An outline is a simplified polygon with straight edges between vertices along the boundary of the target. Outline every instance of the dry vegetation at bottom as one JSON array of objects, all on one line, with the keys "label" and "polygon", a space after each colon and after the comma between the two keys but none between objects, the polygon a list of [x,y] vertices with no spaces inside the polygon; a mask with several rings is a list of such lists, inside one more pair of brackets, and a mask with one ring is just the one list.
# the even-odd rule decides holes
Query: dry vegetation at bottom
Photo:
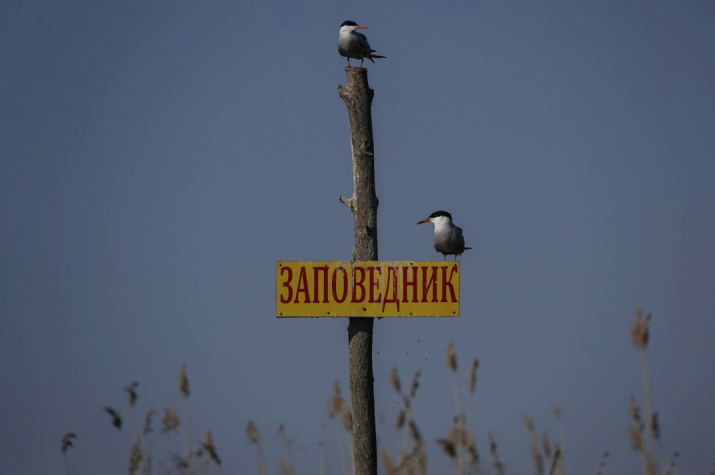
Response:
[{"label": "dry vegetation at bottom", "polygon": [[[104,411],[109,415],[111,425],[117,429],[119,443],[127,461],[127,471],[130,475],[137,474],[148,475],[152,473],[187,474],[203,474],[220,473],[221,460],[217,453],[210,430],[206,429],[203,437],[195,449],[191,439],[191,423],[189,397],[189,384],[185,365],[181,365],[178,377],[178,388],[184,402],[184,415],[183,424],[176,411],[169,407],[164,408],[160,430],[165,448],[161,450],[154,447],[156,440],[153,428],[153,421],[158,412],[152,409],[145,414],[141,430],[136,421],[135,407],[138,397],[139,382],[133,382],[123,390],[127,393],[130,411],[129,420],[129,434],[126,434],[124,420],[118,411],[110,407],[105,407]],[[68,457],[68,449],[73,446],[74,438],[81,440],[75,433],[67,433],[62,438],[62,451],[67,475],[71,473]],[[154,461],[155,453],[162,453],[158,460]]]},{"label": "dry vegetation at bottom", "polygon": [[[174,409],[166,407],[160,424],[165,446],[164,456],[154,463],[155,452],[152,425],[156,410],[146,412],[141,430],[136,427],[135,414],[138,383],[134,382],[125,388],[130,406],[131,443],[127,445],[122,416],[110,406],[104,409],[119,434],[120,444],[127,460],[127,470],[130,475],[137,474],[165,473],[186,475],[221,473],[221,463],[209,429],[205,431],[204,439],[195,446],[192,442],[188,379],[185,365],[181,365],[178,378],[178,389],[184,401],[184,426]],[[446,363],[452,377],[455,413],[447,434],[437,438],[431,446],[439,449],[451,460],[456,475],[487,474],[506,475],[506,469],[499,455],[493,434],[488,434],[489,461],[482,461],[475,441],[473,413],[479,361],[474,358],[468,371],[466,387],[466,413],[461,409],[457,357],[451,340],[446,349]],[[637,309],[630,331],[632,342],[637,351],[642,382],[645,411],[642,416],[635,395],[631,395],[629,410],[631,422],[628,428],[632,449],[641,456],[644,475],[675,475],[679,452],[675,452],[667,463],[659,463],[656,444],[660,437],[658,414],[652,410],[649,375],[648,352],[650,314],[645,316]],[[412,409],[419,385],[420,371],[414,374],[408,388],[403,388],[397,367],[393,367],[388,382],[398,395],[401,404],[394,425],[402,434],[403,445],[394,455],[384,446],[379,452],[382,472],[388,475],[427,475],[427,443],[417,425]],[[530,439],[529,450],[536,475],[560,475],[565,473],[565,458],[562,445],[558,440],[551,443],[546,430],[539,435],[530,416],[522,415]],[[347,401],[342,397],[339,382],[335,381],[332,394],[328,399],[328,415],[339,423],[338,440],[343,475],[354,474],[352,456],[352,414]],[[247,442],[256,447],[256,474],[267,475],[267,465],[259,429],[252,420],[246,426]],[[288,455],[278,461],[280,475],[293,475],[297,473],[291,460],[285,427],[281,425],[278,430]],[[70,431],[61,438],[61,449],[67,475],[71,473],[68,461],[68,451],[80,437]],[[325,442],[319,442],[322,454],[317,473],[327,475],[327,456]],[[610,452],[604,452],[594,474],[603,475]],[[561,418],[561,409],[557,406],[553,411],[558,424]],[[715,465],[709,475],[715,475]]]}]

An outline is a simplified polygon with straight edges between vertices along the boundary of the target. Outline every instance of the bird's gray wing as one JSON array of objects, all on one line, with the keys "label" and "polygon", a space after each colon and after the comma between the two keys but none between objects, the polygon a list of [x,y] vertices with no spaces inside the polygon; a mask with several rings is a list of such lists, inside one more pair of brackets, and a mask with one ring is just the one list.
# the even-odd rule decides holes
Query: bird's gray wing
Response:
[{"label": "bird's gray wing", "polygon": [[358,39],[358,44],[363,53],[363,54],[368,55],[375,50],[372,50],[368,41],[365,35],[362,34],[357,32],[354,32]]},{"label": "bird's gray wing", "polygon": [[459,241],[461,245],[461,247],[463,247],[465,242],[464,240],[463,233],[461,228],[457,226],[454,226]]}]

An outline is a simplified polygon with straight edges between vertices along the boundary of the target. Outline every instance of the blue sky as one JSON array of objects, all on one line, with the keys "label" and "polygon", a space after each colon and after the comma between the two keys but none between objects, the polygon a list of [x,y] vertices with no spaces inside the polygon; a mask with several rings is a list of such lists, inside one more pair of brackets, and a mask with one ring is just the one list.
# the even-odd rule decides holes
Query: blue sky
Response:
[{"label": "blue sky", "polygon": [[257,460],[243,428],[252,419],[262,431],[271,474],[283,453],[277,429],[283,423],[294,440],[293,454],[300,473],[318,473],[321,439],[327,434],[331,472],[341,470],[335,422],[328,418],[326,401],[337,378],[347,395],[347,319],[275,319],[275,260],[347,260],[353,247],[352,216],[337,198],[352,193],[348,118],[335,86],[345,84],[344,61],[336,52],[337,29],[346,18],[365,24],[371,45],[388,58],[367,65],[372,89],[379,219],[379,253],[382,260],[431,260],[439,257],[431,247],[431,230],[414,224],[440,208],[451,212],[473,250],[461,256],[461,318],[383,319],[375,322],[374,373],[377,411],[389,422],[378,426],[379,445],[396,451],[402,439],[390,426],[398,403],[387,379],[394,364],[406,381],[419,369],[422,375],[413,415],[428,442],[430,473],[446,473],[451,464],[434,441],[446,433],[454,411],[444,348],[454,339],[464,382],[469,360],[481,359],[475,409],[479,449],[487,457],[486,434],[493,432],[509,473],[530,473],[529,437],[521,419],[524,413],[555,437],[554,406],[563,408],[560,431],[567,473],[594,473],[604,450],[611,453],[605,473],[634,473],[640,462],[627,437],[629,395],[642,396],[636,351],[630,343],[629,328],[637,307],[653,313],[650,358],[653,402],[663,428],[659,451],[664,464],[677,449],[679,473],[706,473],[713,465],[715,380],[708,375],[715,362],[715,133],[715,5],[707,1],[606,2],[319,2],[142,1],[7,2],[0,7],[0,289],[0,474],[56,473],[64,468],[58,442],[66,431],[79,435],[68,455],[72,473],[123,473],[124,455],[102,406],[112,406],[129,417],[124,386],[139,380],[137,412],[183,406],[175,386],[180,365],[186,363],[191,386],[192,428],[197,439],[210,427],[226,473],[252,473]]}]

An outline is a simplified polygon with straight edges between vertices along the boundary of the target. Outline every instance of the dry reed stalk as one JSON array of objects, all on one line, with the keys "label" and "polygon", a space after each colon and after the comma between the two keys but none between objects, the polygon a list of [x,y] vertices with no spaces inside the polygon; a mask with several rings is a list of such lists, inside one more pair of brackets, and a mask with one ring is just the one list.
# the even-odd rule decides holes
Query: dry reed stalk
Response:
[{"label": "dry reed stalk", "polygon": [[265,457],[260,441],[260,433],[257,427],[253,421],[249,421],[247,425],[246,429],[249,439],[249,444],[255,444],[257,448],[257,475],[266,475],[266,464]]},{"label": "dry reed stalk", "polygon": [[134,406],[136,402],[137,398],[136,388],[138,387],[139,383],[135,381],[125,388],[124,389],[128,394],[129,402],[131,406]]},{"label": "dry reed stalk", "polygon": [[[168,435],[173,432],[180,438],[179,429],[181,423],[177,413],[171,408],[168,407],[164,409],[164,415],[162,419],[161,433],[167,435],[164,439],[167,453],[171,453],[174,452],[174,440]],[[174,455],[170,459],[175,465],[181,467],[183,460],[182,458]]]},{"label": "dry reed stalk", "polygon": [[500,460],[497,449],[497,445],[491,433],[490,432],[488,437],[489,443],[490,452],[492,456],[492,465],[495,470],[495,475],[506,475],[503,464]]},{"label": "dry reed stalk", "polygon": [[345,430],[352,433],[352,415],[346,400],[341,397],[341,393],[338,380],[334,382],[333,394],[328,401],[328,408],[330,417],[340,416],[342,420]]},{"label": "dry reed stalk", "polygon": [[441,438],[437,439],[438,444],[441,446],[446,455],[450,457],[458,470],[462,470],[477,466],[479,462],[479,457],[474,437],[471,431],[466,426],[464,420],[464,416],[458,416],[454,418],[452,427],[449,430],[446,438]]},{"label": "dry reed stalk", "polygon": [[[452,382],[454,399],[455,415],[454,421],[456,434],[460,434],[463,426],[463,418],[461,417],[461,413],[459,401],[459,389],[457,379],[457,360],[454,348],[454,341],[450,340],[446,349],[446,356],[447,364],[452,373]],[[459,444],[455,444],[455,457],[453,458],[455,465],[455,471],[456,475],[463,475],[464,471],[463,457]]]},{"label": "dry reed stalk", "polygon": [[134,475],[138,471],[143,458],[143,451],[141,446],[138,440],[135,440],[132,446],[132,449],[129,456],[128,465],[128,471],[129,475]]},{"label": "dry reed stalk", "polygon": [[144,447],[143,464],[141,474],[152,474],[152,453],[151,448]]},{"label": "dry reed stalk", "polygon": [[61,448],[66,471],[67,475],[69,475],[69,465],[67,459],[66,452],[68,448],[73,446],[72,439],[78,437],[73,433],[67,433],[62,437],[61,442]]},{"label": "dry reed stalk", "polygon": [[543,475],[544,465],[544,461],[539,446],[539,438],[535,431],[535,427],[532,420],[528,415],[524,414],[523,417],[524,422],[531,437],[530,444],[530,452],[534,463],[536,475]]},{"label": "dry reed stalk", "polygon": [[651,418],[651,429],[653,437],[656,441],[660,439],[660,428],[658,412],[653,412]]},{"label": "dry reed stalk", "polygon": [[180,420],[177,415],[175,411],[171,408],[167,407],[164,411],[164,417],[162,420],[162,426],[161,433],[168,433],[177,430],[180,425]]},{"label": "dry reed stalk", "polygon": [[[472,362],[469,372],[468,379],[468,389],[469,387],[468,400],[467,427],[476,433],[476,427],[474,414],[476,405],[475,402],[475,393],[477,385],[477,372],[479,365],[479,360],[475,358]],[[470,463],[474,464],[478,464],[479,460],[478,450],[477,452],[476,442],[472,441],[472,444],[467,449],[470,459]]]},{"label": "dry reed stalk", "polygon": [[284,475],[294,474],[295,472],[291,459],[291,446],[295,440],[288,436],[287,431],[285,425],[281,424],[279,427],[279,432],[284,449],[285,455],[281,461],[281,474]]},{"label": "dry reed stalk", "polygon": [[[643,454],[644,470],[645,475],[656,475],[657,463],[655,453],[655,433],[654,429],[658,429],[656,420],[654,424],[654,414],[652,408],[649,375],[648,352],[647,352],[649,340],[649,329],[648,324],[652,316],[649,312],[643,319],[642,311],[639,308],[635,313],[635,320],[631,327],[630,331],[633,345],[637,348],[639,356],[640,372],[641,372],[645,403],[645,423],[640,430],[645,432],[646,440],[645,448],[640,452]],[[631,428],[631,439],[635,434]]]},{"label": "dry reed stalk", "polygon": [[151,422],[152,418],[156,413],[156,412],[157,411],[152,409],[147,412],[145,416],[144,422],[143,429],[142,431],[145,436],[152,432],[151,426]]},{"label": "dry reed stalk", "polygon": [[416,425],[413,420],[410,420],[410,427],[415,444],[417,460],[420,475],[426,475],[427,471],[427,456],[425,448],[424,440],[421,435]]},{"label": "dry reed stalk", "polygon": [[551,466],[549,470],[549,475],[561,475],[563,471],[564,461],[564,450],[561,441],[561,419],[562,411],[560,407],[556,406],[553,411],[556,419],[556,432],[557,436],[552,447],[549,442],[547,430],[542,433],[542,450],[545,459],[551,459]]},{"label": "dry reed stalk", "polygon": [[247,434],[249,438],[249,444],[255,444],[259,443],[260,439],[260,433],[257,427],[253,421],[249,421],[246,428]]},{"label": "dry reed stalk", "polygon": [[189,387],[188,378],[186,374],[186,365],[182,364],[180,368],[179,379],[179,389],[180,393],[184,399],[187,399],[189,395]]},{"label": "dry reed stalk", "polygon": [[635,397],[631,394],[629,410],[632,422],[629,426],[629,436],[631,440],[632,449],[642,455],[644,467],[648,466],[646,462],[642,437],[642,433],[644,426],[641,420],[639,408],[636,404]]},{"label": "dry reed stalk", "polygon": [[560,475],[561,471],[562,463],[561,464],[562,456],[562,452],[559,446],[557,444],[554,449],[552,464],[548,475]]},{"label": "dry reed stalk", "polygon": [[562,408],[559,406],[555,406],[553,412],[554,416],[556,420],[556,440],[559,441],[555,443],[555,449],[557,445],[560,452],[559,462],[556,473],[560,473],[563,469],[564,451],[563,439],[562,434]]},{"label": "dry reed stalk", "polygon": [[68,448],[73,446],[72,439],[78,437],[73,433],[67,433],[62,437],[61,441],[61,445],[62,453],[65,454]]},{"label": "dry reed stalk", "polygon": [[398,430],[402,429],[405,424],[406,416],[405,410],[404,409],[399,411],[396,419],[395,426]]},{"label": "dry reed stalk", "polygon": [[402,407],[396,416],[395,427],[399,430],[404,430],[404,443],[401,449],[399,458],[393,463],[388,450],[383,448],[380,455],[387,474],[416,474],[424,475],[426,471],[426,455],[424,447],[424,441],[417,425],[412,417],[411,408],[412,400],[416,395],[419,384],[420,370],[415,373],[410,383],[409,392],[404,395],[397,367],[392,367],[390,374],[389,381],[402,401]]},{"label": "dry reed stalk", "polygon": [[211,432],[207,429],[205,432],[205,436],[203,442],[202,440],[201,446],[208,454],[211,460],[218,465],[220,465],[221,461],[217,454],[213,441]]},{"label": "dry reed stalk", "polygon": [[[391,385],[402,399],[403,407],[398,413],[395,422],[395,426],[398,430],[402,430],[405,425],[409,420],[409,412],[410,404],[409,397],[402,394],[402,390],[397,367],[393,366],[391,370],[389,380]],[[404,447],[407,448],[409,444],[409,436],[406,431],[404,434]]]},{"label": "dry reed stalk", "polygon": [[456,355],[454,349],[454,341],[450,340],[446,349],[446,357],[448,366],[453,372],[457,372],[457,362]]},{"label": "dry reed stalk", "polygon": [[451,427],[449,430],[446,438],[441,438],[437,439],[438,444],[441,445],[443,450],[447,456],[453,459],[454,463],[456,463],[457,453],[457,437],[455,428]]},{"label": "dry reed stalk", "polygon": [[665,475],[673,475],[673,469],[675,468],[676,464],[676,460],[679,456],[680,455],[678,451],[677,451],[675,452],[674,452],[668,466],[666,470]]},{"label": "dry reed stalk", "polygon": [[609,452],[604,452],[600,461],[596,475],[602,475],[602,471],[601,471],[606,465],[606,461],[609,456]]},{"label": "dry reed stalk", "polygon": [[122,419],[116,411],[111,408],[107,407],[103,408],[112,418],[112,425],[116,427],[118,429],[117,430],[121,431],[122,423]]},{"label": "dry reed stalk", "polygon": [[541,437],[542,445],[542,452],[544,456],[545,459],[551,459],[553,456],[553,454],[550,442],[548,436],[548,431],[544,430]]},{"label": "dry reed stalk", "polygon": [[321,454],[321,468],[320,475],[327,475],[327,469],[328,461],[327,463],[326,435],[325,426],[321,423],[322,435],[322,440],[318,444],[320,448]]},{"label": "dry reed stalk", "polygon": [[413,377],[410,387],[409,398],[412,399],[416,396],[416,392],[419,386],[419,378],[422,372],[418,371],[417,371]]},{"label": "dry reed stalk", "polygon": [[285,458],[281,458],[280,461],[280,475],[296,475],[296,473],[290,461]]},{"label": "dry reed stalk", "polygon": [[462,431],[461,436],[461,444],[465,451],[468,456],[467,461],[468,465],[475,465],[479,463],[479,458],[476,446],[475,440],[472,433],[469,429],[465,427]]},{"label": "dry reed stalk", "polygon": [[556,443],[554,446],[552,464],[549,473],[552,475],[561,475],[563,472],[563,459],[564,461],[563,453],[563,449],[559,443]]},{"label": "dry reed stalk", "polygon": [[[342,398],[339,381],[335,379],[333,387],[333,394],[328,400],[328,410],[331,418],[340,416],[345,431],[352,435],[352,413],[347,404],[346,400]],[[344,437],[340,431],[338,431],[338,442],[340,447],[341,457],[343,465],[343,471],[345,475],[349,475],[351,471],[350,468],[350,461],[352,457],[352,451],[348,451]],[[348,452],[350,455],[350,460],[348,457]]]},{"label": "dry reed stalk", "polygon": [[474,359],[470,368],[468,384],[470,393],[474,394],[476,388],[477,380],[477,370],[479,366],[479,359]]},{"label": "dry reed stalk", "polygon": [[137,442],[138,438],[138,434],[136,429],[135,416],[135,411],[134,409],[137,398],[137,394],[136,389],[140,383],[134,381],[128,386],[124,388],[124,391],[127,392],[130,405],[130,424],[132,429],[132,433],[133,441]]},{"label": "dry reed stalk", "polygon": [[385,471],[385,475],[399,475],[392,460],[389,451],[386,449],[382,449],[380,452],[380,456]]},{"label": "dry reed stalk", "polygon": [[186,421],[185,452],[186,462],[190,467],[191,463],[191,456],[192,454],[191,449],[192,443],[190,407],[188,398],[190,393],[189,390],[189,384],[186,372],[186,365],[182,363],[178,377],[179,383],[179,391],[185,403]]},{"label": "dry reed stalk", "polygon": [[400,395],[402,394],[401,389],[401,385],[398,373],[398,370],[396,366],[393,366],[390,373],[390,383],[398,394]]},{"label": "dry reed stalk", "polygon": [[469,391],[469,396],[468,412],[466,416],[460,410],[460,390],[457,380],[457,359],[454,347],[454,342],[450,340],[445,352],[448,368],[451,370],[455,412],[452,429],[448,432],[448,437],[437,440],[446,454],[452,458],[457,475],[462,475],[466,469],[471,471],[471,467],[477,467],[479,462],[479,456],[472,430],[474,425],[473,420],[474,396],[477,383],[477,370],[479,366],[479,359],[474,359],[470,367],[467,379],[467,387]]},{"label": "dry reed stalk", "polygon": [[128,455],[127,449],[124,440],[121,436],[122,419],[116,411],[108,407],[103,408],[112,418],[112,425],[118,430],[120,442],[126,458]]},{"label": "dry reed stalk", "polygon": [[174,464],[175,472],[182,473],[189,468],[189,464],[187,463],[186,458],[176,454],[173,454],[169,461]]},{"label": "dry reed stalk", "polygon": [[643,453],[643,444],[641,435],[641,431],[636,424],[631,424],[629,427],[629,434],[632,444],[632,449],[639,453]]}]

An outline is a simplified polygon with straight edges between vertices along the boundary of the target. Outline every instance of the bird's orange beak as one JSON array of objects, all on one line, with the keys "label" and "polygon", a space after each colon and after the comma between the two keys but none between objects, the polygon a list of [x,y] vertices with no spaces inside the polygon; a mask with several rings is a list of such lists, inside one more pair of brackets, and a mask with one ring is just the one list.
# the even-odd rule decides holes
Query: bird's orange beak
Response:
[{"label": "bird's orange beak", "polygon": [[365,26],[359,25],[354,28],[356,29],[367,29],[367,27]]},{"label": "bird's orange beak", "polygon": [[426,219],[425,219],[421,221],[420,221],[416,224],[420,224],[430,222],[430,219],[428,218]]}]

